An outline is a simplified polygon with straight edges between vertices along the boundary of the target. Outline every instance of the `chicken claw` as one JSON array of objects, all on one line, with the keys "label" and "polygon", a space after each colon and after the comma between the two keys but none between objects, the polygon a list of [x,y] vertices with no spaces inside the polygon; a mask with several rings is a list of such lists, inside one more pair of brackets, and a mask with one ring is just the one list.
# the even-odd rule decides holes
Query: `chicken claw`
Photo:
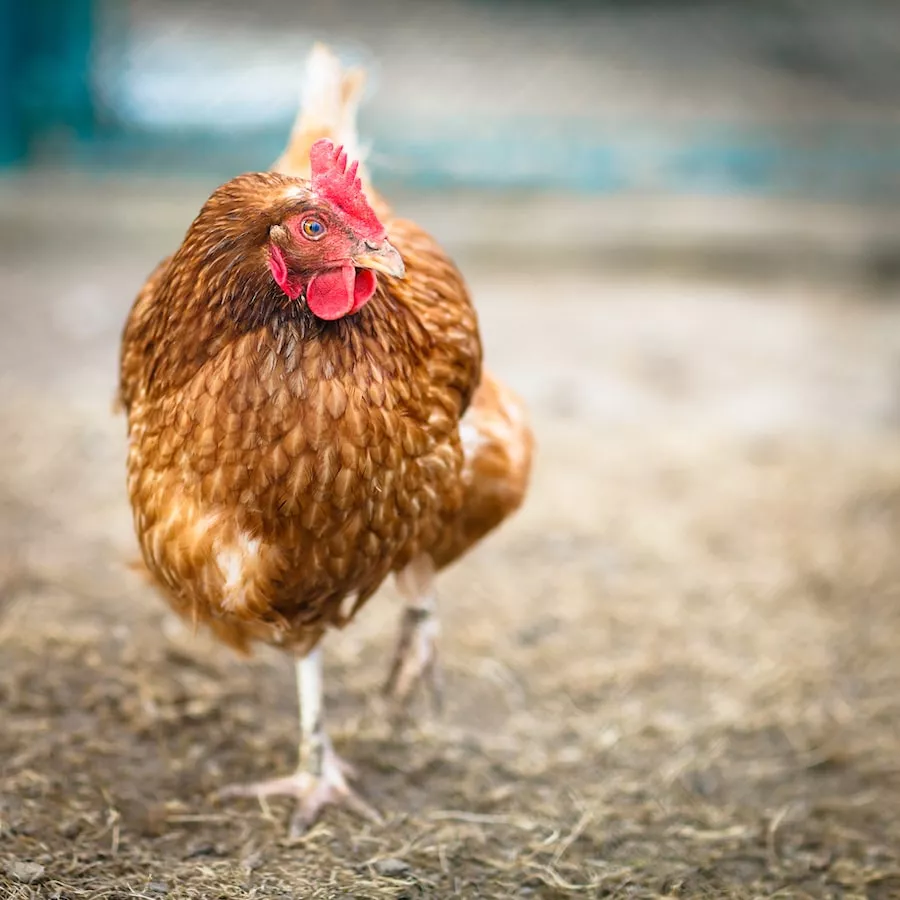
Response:
[{"label": "chicken claw", "polygon": [[426,686],[436,713],[443,709],[443,675],[438,656],[436,639],[439,631],[438,622],[433,610],[427,607],[408,606],[403,613],[399,635],[392,664],[383,689],[384,695],[391,699],[399,711],[407,706],[414,690],[420,683]]},{"label": "chicken claw", "polygon": [[229,785],[218,792],[219,798],[244,797],[255,797],[261,800],[274,796],[290,796],[298,801],[291,820],[289,835],[293,838],[301,836],[318,818],[326,805],[343,805],[361,817],[377,824],[383,823],[382,816],[349,785],[348,780],[357,777],[354,768],[339,757],[327,742],[324,747],[319,775],[301,768],[295,774],[254,783]]},{"label": "chicken claw", "polygon": [[291,821],[290,836],[297,837],[303,834],[317,819],[326,805],[343,805],[362,817],[376,823],[382,823],[381,815],[351,788],[347,781],[357,778],[354,768],[337,755],[323,726],[323,675],[321,650],[317,647],[297,662],[296,668],[300,718],[299,764],[295,774],[254,783],[230,785],[218,791],[218,798],[241,797],[255,797],[261,801],[270,796],[290,796],[296,799],[297,805]]}]

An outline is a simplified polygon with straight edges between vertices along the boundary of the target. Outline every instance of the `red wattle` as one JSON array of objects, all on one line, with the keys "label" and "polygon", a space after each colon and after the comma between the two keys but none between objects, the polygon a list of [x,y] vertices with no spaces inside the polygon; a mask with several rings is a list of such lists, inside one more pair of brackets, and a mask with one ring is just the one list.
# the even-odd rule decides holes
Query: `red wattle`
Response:
[{"label": "red wattle", "polygon": [[353,305],[350,310],[351,314],[356,312],[369,301],[375,292],[377,284],[377,278],[373,271],[366,269],[361,269],[356,271],[354,287]]},{"label": "red wattle", "polygon": [[356,270],[351,264],[338,268],[332,268],[316,274],[309,281],[306,292],[307,304],[311,312],[319,318],[331,321],[356,312],[371,298],[375,291],[376,281],[374,273],[369,270]]}]

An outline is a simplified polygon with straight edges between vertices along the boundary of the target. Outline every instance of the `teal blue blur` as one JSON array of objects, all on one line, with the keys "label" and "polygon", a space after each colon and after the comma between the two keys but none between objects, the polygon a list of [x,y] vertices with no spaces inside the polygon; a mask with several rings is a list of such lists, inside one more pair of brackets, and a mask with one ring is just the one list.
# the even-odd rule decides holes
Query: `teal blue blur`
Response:
[{"label": "teal blue blur", "polygon": [[90,82],[90,71],[93,25],[93,0],[0,0],[0,164],[8,165],[27,161],[33,142],[43,134],[55,130],[73,143],[90,141],[94,132],[94,118]]},{"label": "teal blue blur", "polygon": [[[539,121],[498,110],[497,115],[462,121],[447,119],[446,127],[409,134],[402,127],[364,118],[364,129],[378,150],[371,163],[382,182],[427,188],[498,188],[560,190],[604,195],[622,192],[783,194],[881,200],[900,199],[900,128],[896,121],[818,122],[779,121],[774,129],[735,121],[699,120],[680,130],[649,117],[612,124],[586,113],[572,118],[546,116]],[[95,0],[0,0],[0,169],[50,164],[63,168],[108,171],[136,169],[225,179],[258,161],[264,164],[279,154],[290,118],[234,130],[226,140],[201,128],[164,129],[134,126],[100,104],[92,80],[101,24],[106,24],[105,37],[128,29],[127,3]],[[512,8],[506,0],[477,0],[485,6]],[[550,0],[533,0],[526,6],[547,8]],[[393,168],[378,169],[383,160],[395,160]]]}]

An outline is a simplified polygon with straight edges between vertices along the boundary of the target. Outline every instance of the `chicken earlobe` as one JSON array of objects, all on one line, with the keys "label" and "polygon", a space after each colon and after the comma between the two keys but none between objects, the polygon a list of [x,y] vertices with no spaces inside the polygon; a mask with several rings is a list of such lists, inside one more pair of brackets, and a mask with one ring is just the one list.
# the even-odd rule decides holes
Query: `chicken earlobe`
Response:
[{"label": "chicken earlobe", "polygon": [[273,278],[278,286],[289,299],[294,300],[298,299],[304,290],[302,281],[290,273],[286,257],[280,247],[274,243],[270,245],[268,264]]},{"label": "chicken earlobe", "polygon": [[323,677],[321,648],[317,647],[297,662],[296,666],[298,694],[300,705],[300,736],[298,768],[292,775],[252,783],[229,785],[218,792],[219,798],[240,797],[255,797],[261,800],[273,796],[288,796],[296,799],[297,805],[291,821],[290,832],[291,837],[301,836],[316,820],[326,805],[345,805],[361,817],[377,823],[383,822],[380,814],[351,788],[348,782],[356,777],[354,768],[340,758],[334,750],[323,723]]}]

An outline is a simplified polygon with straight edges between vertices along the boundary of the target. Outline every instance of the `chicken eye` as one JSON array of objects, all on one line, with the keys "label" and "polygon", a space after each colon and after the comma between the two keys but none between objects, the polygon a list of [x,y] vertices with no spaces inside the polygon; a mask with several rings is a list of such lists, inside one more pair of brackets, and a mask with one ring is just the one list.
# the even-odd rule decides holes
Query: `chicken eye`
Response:
[{"label": "chicken eye", "polygon": [[324,224],[318,219],[314,217],[306,217],[301,223],[301,230],[306,237],[312,240],[316,240],[322,237],[325,233],[326,229]]}]

